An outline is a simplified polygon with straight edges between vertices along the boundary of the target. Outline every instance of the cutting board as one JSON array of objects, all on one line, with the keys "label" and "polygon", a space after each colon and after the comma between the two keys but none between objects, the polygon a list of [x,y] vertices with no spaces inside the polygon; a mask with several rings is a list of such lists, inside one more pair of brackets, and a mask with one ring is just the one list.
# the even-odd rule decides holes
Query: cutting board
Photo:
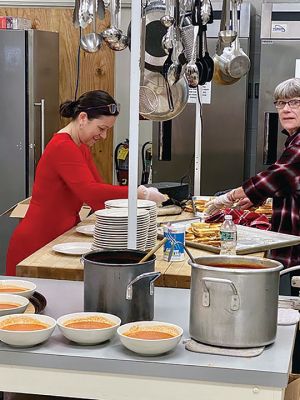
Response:
[{"label": "cutting board", "polygon": [[[268,250],[292,246],[300,244],[300,236],[291,235],[257,229],[255,228],[245,226],[237,225],[237,246],[236,253],[240,255],[250,254],[255,252]],[[209,251],[217,254],[220,252],[220,248],[202,243],[198,243],[191,241],[185,241],[187,246]],[[185,224],[187,228],[191,223],[191,222],[200,221],[195,219],[188,221],[184,221],[171,223],[176,226],[176,224]]]}]

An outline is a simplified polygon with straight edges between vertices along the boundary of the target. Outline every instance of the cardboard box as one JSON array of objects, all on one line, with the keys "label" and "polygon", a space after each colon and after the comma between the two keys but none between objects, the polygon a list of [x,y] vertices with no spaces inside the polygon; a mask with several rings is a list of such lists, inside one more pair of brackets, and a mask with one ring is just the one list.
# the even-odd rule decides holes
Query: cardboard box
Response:
[{"label": "cardboard box", "polygon": [[[14,207],[10,214],[10,217],[22,219],[25,216],[29,206],[31,197],[25,199],[20,202],[15,206]],[[84,205],[83,205],[79,213],[81,221],[85,219],[89,214],[91,210],[90,206]],[[8,209],[7,213],[10,211]]]},{"label": "cardboard box", "polygon": [[300,375],[296,374],[290,374],[289,381],[289,383],[286,389],[285,393],[284,400],[300,400]]},{"label": "cardboard box", "polygon": [[28,209],[31,197],[27,198],[18,203],[11,212],[10,215],[10,217],[15,218],[19,218],[21,219],[25,216]]}]

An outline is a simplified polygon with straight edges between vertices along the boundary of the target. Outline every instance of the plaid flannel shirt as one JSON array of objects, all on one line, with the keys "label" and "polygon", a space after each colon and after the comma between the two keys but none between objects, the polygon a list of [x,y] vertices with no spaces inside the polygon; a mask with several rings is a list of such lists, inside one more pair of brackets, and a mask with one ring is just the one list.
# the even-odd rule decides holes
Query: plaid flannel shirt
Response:
[{"label": "plaid flannel shirt", "polygon": [[[280,158],[266,170],[259,173],[245,182],[243,185],[244,192],[254,205],[262,204],[268,197],[273,198],[272,230],[277,232],[295,235],[300,235],[300,139],[300,130],[294,134],[289,136],[285,143],[285,148]],[[271,250],[271,257],[282,263],[286,267],[288,267],[300,264],[300,245],[278,249]]]}]

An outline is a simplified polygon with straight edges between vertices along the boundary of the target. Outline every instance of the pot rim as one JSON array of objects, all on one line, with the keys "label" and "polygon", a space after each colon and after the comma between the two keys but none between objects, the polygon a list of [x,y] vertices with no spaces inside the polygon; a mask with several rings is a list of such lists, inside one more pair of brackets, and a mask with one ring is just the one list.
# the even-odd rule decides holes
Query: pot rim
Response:
[{"label": "pot rim", "polygon": [[138,253],[141,255],[141,260],[147,253],[147,251],[132,249],[122,249],[124,250],[116,249],[105,249],[101,250],[94,250],[84,254],[81,259],[83,263],[88,262],[99,266],[112,267],[117,267],[115,266],[122,267],[133,267],[146,265],[148,263],[155,262],[156,260],[156,255],[154,254],[147,260],[142,263],[138,264],[138,262],[134,263],[121,264],[119,263],[109,263],[106,261],[95,261],[87,259],[86,256],[97,253],[119,253],[123,252]]},{"label": "pot rim", "polygon": [[[215,255],[213,256],[202,256],[195,259],[196,263],[194,263],[190,260],[187,262],[194,268],[209,271],[213,271],[226,273],[239,274],[252,274],[278,272],[285,268],[281,263],[275,260],[267,259],[256,257],[233,255]],[[205,262],[210,263],[221,261],[222,259],[225,263],[227,259],[228,260],[234,260],[239,261],[243,264],[253,263],[257,263],[259,265],[269,264],[271,266],[266,265],[265,268],[258,269],[226,268],[221,267],[221,268],[205,264]],[[197,262],[199,259],[203,264]]]}]

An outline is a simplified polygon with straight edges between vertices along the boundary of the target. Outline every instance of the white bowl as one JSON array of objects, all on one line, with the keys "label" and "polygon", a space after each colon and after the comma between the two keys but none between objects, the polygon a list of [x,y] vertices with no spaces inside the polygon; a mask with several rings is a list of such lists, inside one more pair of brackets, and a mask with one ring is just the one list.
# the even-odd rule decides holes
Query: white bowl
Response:
[{"label": "white bowl", "polygon": [[[140,321],[126,324],[119,327],[117,331],[121,342],[125,347],[134,352],[144,355],[157,355],[162,354],[171,350],[177,346],[181,339],[183,332],[182,328],[174,324],[156,321]],[[174,335],[173,337],[164,339],[155,339],[153,340],[136,338],[130,337],[123,334],[131,330],[135,330],[136,329],[140,331],[145,330],[149,330],[158,331],[169,333]]]},{"label": "white bowl", "polygon": [[29,303],[29,300],[25,297],[17,295],[5,294],[0,294],[0,304],[7,303],[15,304],[19,305],[13,308],[5,308],[7,309],[1,308],[0,311],[0,316],[6,316],[4,315],[23,313],[26,309]]},{"label": "white bowl", "polygon": [[[14,314],[0,317],[0,340],[3,342],[12,346],[25,347],[33,346],[43,342],[47,340],[50,336],[54,330],[56,325],[56,321],[52,318],[48,316],[35,314]],[[39,330],[23,331],[12,331],[4,329],[5,325],[15,324],[20,323],[43,323],[49,326],[44,329]]]},{"label": "white bowl", "polygon": [[[28,298],[30,298],[35,291],[37,286],[33,283],[29,281],[11,279],[13,280],[0,280],[0,293],[3,294],[14,294]],[[1,290],[5,288],[6,287],[11,287],[9,288],[16,287],[20,287],[27,290],[21,291],[15,291],[5,292]]]},{"label": "white bowl", "polygon": [[[62,316],[57,320],[57,324],[63,335],[68,339],[77,343],[84,345],[92,345],[101,343],[110,339],[114,336],[117,330],[121,323],[120,318],[114,315],[106,313],[94,312],[81,312],[69,314]],[[65,323],[85,319],[93,320],[93,318],[107,320],[113,324],[113,326],[107,328],[97,329],[78,329],[65,326]]]}]

